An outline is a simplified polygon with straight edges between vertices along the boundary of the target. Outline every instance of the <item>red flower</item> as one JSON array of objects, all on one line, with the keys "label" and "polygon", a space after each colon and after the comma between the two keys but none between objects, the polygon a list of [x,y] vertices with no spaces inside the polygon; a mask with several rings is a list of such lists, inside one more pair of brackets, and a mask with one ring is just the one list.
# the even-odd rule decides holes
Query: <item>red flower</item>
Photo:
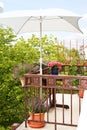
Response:
[{"label": "red flower", "polygon": [[62,68],[62,64],[59,62],[49,62],[48,65],[49,66],[51,67],[56,66],[60,69]]}]

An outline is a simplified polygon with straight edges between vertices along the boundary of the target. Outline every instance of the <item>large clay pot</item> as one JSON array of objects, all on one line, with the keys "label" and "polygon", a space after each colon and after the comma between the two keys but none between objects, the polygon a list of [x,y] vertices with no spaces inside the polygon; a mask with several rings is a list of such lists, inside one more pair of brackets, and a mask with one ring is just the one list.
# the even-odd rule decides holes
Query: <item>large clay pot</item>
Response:
[{"label": "large clay pot", "polygon": [[[30,119],[28,121],[28,125],[33,128],[40,128],[45,126],[44,115],[46,114],[42,113],[36,113],[32,114],[31,112],[30,116]],[[34,121],[30,121],[30,120],[34,120]],[[36,120],[37,121],[35,121],[35,120]]]}]

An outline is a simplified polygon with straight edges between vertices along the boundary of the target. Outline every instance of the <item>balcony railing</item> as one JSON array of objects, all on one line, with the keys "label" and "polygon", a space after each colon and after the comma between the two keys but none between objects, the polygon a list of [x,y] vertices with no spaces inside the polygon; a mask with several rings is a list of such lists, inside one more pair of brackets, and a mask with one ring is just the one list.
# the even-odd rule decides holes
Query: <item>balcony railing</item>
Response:
[{"label": "balcony railing", "polygon": [[[55,128],[54,128],[55,130],[57,129],[57,125],[61,125],[72,126],[76,127],[78,124],[78,120],[81,108],[81,101],[78,95],[80,90],[83,89],[87,89],[87,76],[79,76],[61,75],[49,75],[31,74],[25,74],[24,87],[23,85],[24,91],[24,98],[25,116],[25,127],[27,127],[27,121],[29,118],[27,110],[29,96],[28,94],[31,90],[32,93],[32,89],[33,89],[33,93],[30,95],[34,94],[34,96],[38,96],[36,95],[38,94],[39,98],[42,94],[44,90],[45,91],[46,97],[45,97],[47,105],[47,110],[45,120],[45,122],[50,124],[54,124]],[[53,109],[53,113],[54,119],[52,120],[49,114],[51,109]],[[59,112],[56,110],[60,107],[62,111],[60,116],[60,113],[56,113]],[[69,111],[67,111],[68,117],[69,115],[68,121],[66,121],[67,115],[66,116],[66,112],[67,108]],[[77,108],[74,103],[75,99],[76,97],[76,102]],[[38,93],[37,94],[35,89],[38,89]],[[68,100],[65,102],[66,98]],[[77,119],[76,117],[77,114]],[[50,105],[50,109],[49,107]],[[76,107],[76,111],[75,109]],[[74,116],[75,114],[75,118]],[[60,119],[62,120],[59,120]]]}]

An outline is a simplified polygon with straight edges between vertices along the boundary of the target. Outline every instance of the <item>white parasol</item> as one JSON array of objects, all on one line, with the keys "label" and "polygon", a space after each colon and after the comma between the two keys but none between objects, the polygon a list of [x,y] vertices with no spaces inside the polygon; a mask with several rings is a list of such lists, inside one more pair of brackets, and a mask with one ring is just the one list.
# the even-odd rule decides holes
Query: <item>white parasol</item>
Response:
[{"label": "white parasol", "polygon": [[78,33],[82,33],[78,25],[78,22],[81,17],[80,15],[76,14],[66,10],[62,9],[59,9],[55,8],[57,9],[52,9],[30,10],[14,11],[2,13],[0,15],[0,24],[2,24],[12,28],[15,32],[17,34],[31,32],[40,32],[40,74],[42,74],[42,39],[41,41],[42,37],[42,32],[45,31],[65,31]]}]

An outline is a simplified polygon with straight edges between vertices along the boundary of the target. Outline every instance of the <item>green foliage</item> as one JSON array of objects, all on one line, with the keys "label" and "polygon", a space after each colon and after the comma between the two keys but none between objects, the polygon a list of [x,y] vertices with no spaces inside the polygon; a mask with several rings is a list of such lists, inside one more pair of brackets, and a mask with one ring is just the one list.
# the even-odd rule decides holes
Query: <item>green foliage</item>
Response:
[{"label": "green foliage", "polygon": [[21,38],[17,40],[16,36],[13,33],[11,29],[0,29],[0,64],[0,105],[0,124],[2,127],[2,129],[7,129],[7,127],[12,125],[12,124],[16,122],[20,123],[23,122],[24,118],[24,111],[23,90],[18,79],[15,79],[13,73],[14,75],[14,67],[22,63],[26,62],[31,64],[39,60],[39,50],[33,46],[32,46],[30,42],[26,41],[21,37]]},{"label": "green foliage", "polygon": [[27,111],[30,113],[39,113],[43,112],[43,113],[47,111],[47,105],[46,102],[47,104],[46,99],[47,99],[46,90],[44,89],[42,89],[42,97],[40,97],[39,91],[40,91],[38,87],[33,87],[29,89],[28,90],[28,100]]},{"label": "green foliage", "polygon": [[0,45],[4,46],[2,45],[8,45],[12,43],[14,41],[15,41],[16,36],[14,35],[11,28],[5,28],[7,29],[0,28]]},{"label": "green foliage", "polygon": [[56,86],[57,84],[59,88],[60,87],[63,86],[63,82],[58,80],[56,82]]},{"label": "green foliage", "polygon": [[79,80],[77,79],[72,79],[72,86],[76,86],[75,87],[79,85]]},{"label": "green foliage", "polygon": [[29,40],[26,41],[22,38],[20,38],[16,43],[14,46],[13,51],[13,57],[11,57],[15,59],[13,60],[19,63],[23,63],[27,61],[27,62],[31,64],[32,63],[37,62],[39,58],[39,50],[38,50],[32,46],[30,45],[32,44],[27,41]]},{"label": "green foliage", "polygon": [[55,65],[51,68],[54,70],[58,70],[58,66],[56,65]]},{"label": "green foliage", "polygon": [[6,79],[4,82],[0,87],[0,105],[1,103],[0,108],[1,112],[0,110],[0,116],[3,118],[0,118],[0,124],[1,124],[6,127],[6,126],[11,125],[15,122],[19,121],[22,122],[23,120],[23,115],[22,117],[23,113],[23,109],[24,111],[23,104],[23,92],[20,85],[20,88],[18,85],[18,81],[13,80],[15,79],[10,79],[9,77],[8,82]]},{"label": "green foliage", "polygon": [[84,76],[87,76],[87,70],[85,73],[84,71]]},{"label": "green foliage", "polygon": [[25,76],[23,75],[29,72],[29,70],[28,66],[23,64],[19,64],[18,66],[17,77],[19,78]]},{"label": "green foliage", "polygon": [[29,105],[28,106],[28,111],[31,113],[42,113],[46,112],[46,107],[44,103],[44,100],[43,100],[38,97],[32,97],[34,98],[30,98],[28,101]]},{"label": "green foliage", "polygon": [[0,130],[11,130],[11,126],[9,126],[5,128],[4,126],[0,126]]},{"label": "green foliage", "polygon": [[[4,126],[0,129],[4,129],[5,126],[5,128],[6,129],[9,129],[8,126],[11,126],[13,123],[19,121],[17,122],[22,122],[23,120],[23,116],[22,116],[24,111],[22,110],[24,110],[23,105],[23,92],[19,83],[19,81],[14,79],[13,76],[13,69],[16,62],[14,59],[13,48],[12,42],[14,41],[14,38],[16,38],[14,34],[13,34],[11,29],[0,29],[0,58],[1,56],[0,61],[0,105],[1,103],[0,108],[0,125]],[[19,114],[21,113],[22,115]]]},{"label": "green foliage", "polygon": [[77,70],[78,70],[77,66],[70,66],[68,72],[69,75],[77,75]]},{"label": "green foliage", "polygon": [[67,70],[69,75],[84,75],[84,68],[80,66],[79,67],[75,65],[70,65],[72,66],[69,66]]}]

